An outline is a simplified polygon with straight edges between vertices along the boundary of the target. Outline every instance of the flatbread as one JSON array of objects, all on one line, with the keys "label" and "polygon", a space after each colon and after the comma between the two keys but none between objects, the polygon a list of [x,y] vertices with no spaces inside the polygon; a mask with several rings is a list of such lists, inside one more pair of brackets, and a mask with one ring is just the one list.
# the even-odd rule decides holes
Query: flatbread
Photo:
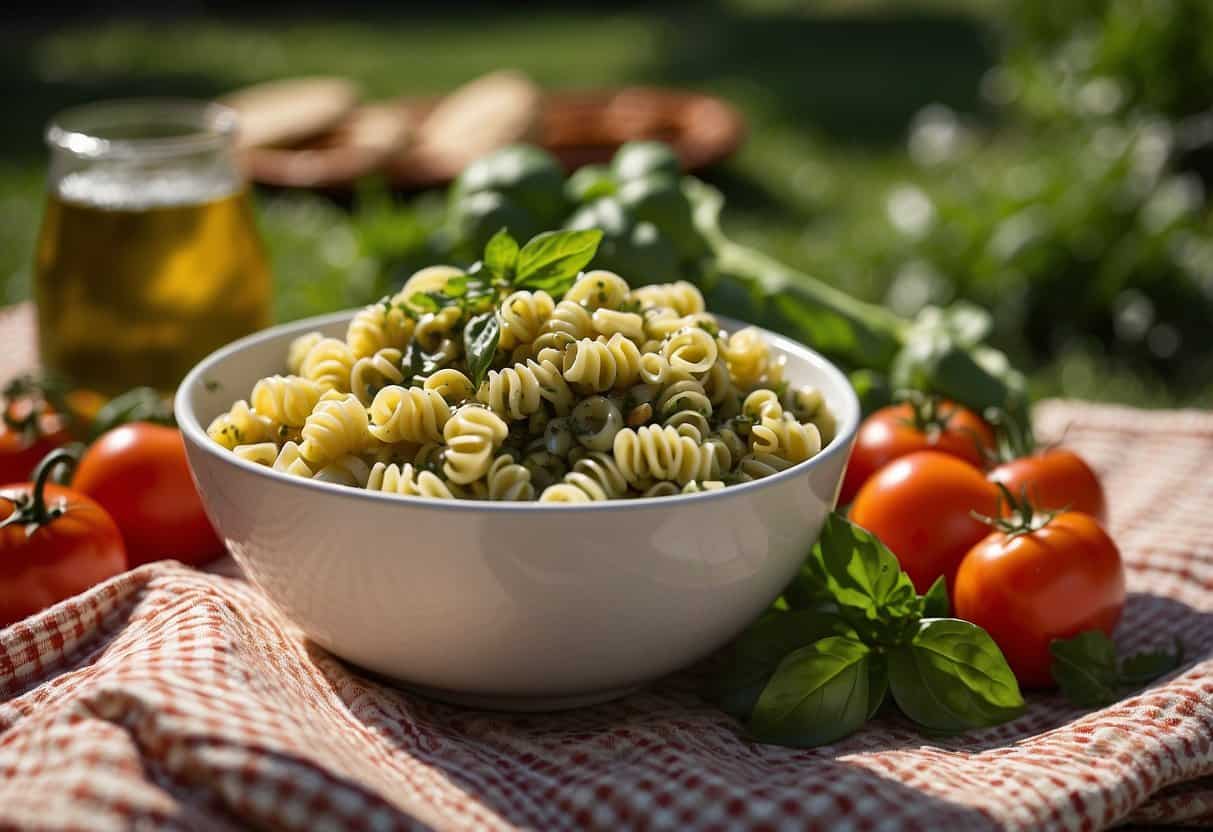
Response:
[{"label": "flatbread", "polygon": [[359,101],[359,91],[354,83],[346,79],[331,77],[313,77],[274,81],[243,88],[221,98],[219,102],[235,109],[239,117],[238,146],[246,147],[288,146],[332,130],[353,111]]}]

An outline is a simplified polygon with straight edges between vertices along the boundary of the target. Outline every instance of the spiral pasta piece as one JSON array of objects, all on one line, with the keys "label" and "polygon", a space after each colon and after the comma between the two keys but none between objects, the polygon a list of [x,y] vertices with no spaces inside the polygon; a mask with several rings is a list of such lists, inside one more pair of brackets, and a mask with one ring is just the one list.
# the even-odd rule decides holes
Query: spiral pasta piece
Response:
[{"label": "spiral pasta piece", "polygon": [[458,341],[451,336],[462,318],[464,312],[457,306],[450,306],[433,313],[427,313],[416,323],[413,336],[416,342],[427,352],[433,353],[438,351],[442,348],[449,350],[454,348],[454,344],[447,344],[448,341],[453,342]]},{"label": "spiral pasta piece", "polygon": [[617,334],[605,341],[582,339],[569,345],[562,356],[562,372],[564,379],[581,390],[593,392],[602,392],[615,388],[624,388],[632,385],[640,378],[640,352],[636,344],[621,335]]},{"label": "spiral pasta piece", "polygon": [[402,352],[398,349],[389,347],[380,350],[371,356],[358,359],[351,369],[350,390],[365,405],[369,405],[378,391],[389,384],[400,384],[404,379],[402,364]]},{"label": "spiral pasta piece", "polygon": [[418,443],[437,442],[442,438],[442,431],[451,414],[449,406],[437,391],[414,387],[405,388],[398,385],[388,385],[377,392],[369,409],[370,423],[369,432],[381,442],[392,443],[405,441]]},{"label": "spiral pasta piece", "polygon": [[521,290],[513,293],[504,300],[500,308],[500,348],[509,350],[519,345],[528,345],[535,340],[555,310],[555,303],[549,294],[541,290],[533,292]]},{"label": "spiral pasta piece", "polygon": [[739,465],[737,477],[739,481],[748,481],[763,478],[785,470],[793,465],[793,463],[780,457],[768,454],[754,453],[742,458]]},{"label": "spiral pasta piece", "polygon": [[361,488],[365,486],[368,480],[371,468],[365,460],[355,454],[346,454],[321,467],[314,475],[313,479],[324,482],[328,482]]},{"label": "spiral pasta piece", "polygon": [[649,480],[668,480],[684,484],[692,480],[716,479],[719,475],[717,457],[713,449],[696,443],[693,439],[679,434],[675,428],[648,426],[635,430],[627,428],[617,433],[614,443],[614,454],[620,470],[628,481],[634,485]]},{"label": "spiral pasta piece", "polygon": [[554,350],[557,356],[572,342],[593,336],[593,324],[591,315],[580,305],[566,299],[558,303],[532,344],[531,355],[539,360],[559,360],[558,358],[544,354],[546,350]]},{"label": "spiral pasta piece", "polygon": [[303,361],[310,350],[325,337],[319,331],[311,331],[295,338],[289,343],[287,358],[287,364],[288,372],[292,375],[300,375],[302,371]]},{"label": "spiral pasta piece", "polygon": [[408,278],[401,289],[391,300],[392,305],[406,303],[415,294],[425,294],[431,292],[440,292],[445,289],[448,281],[453,277],[460,276],[465,273],[460,269],[449,265],[435,265],[420,269]]},{"label": "spiral pasta piece", "polygon": [[562,482],[548,486],[542,492],[538,502],[545,503],[568,503],[575,504],[592,502],[592,498],[584,491],[574,485]]},{"label": "spiral pasta piece", "polygon": [[430,471],[417,469],[412,465],[407,463],[402,466],[395,464],[385,464],[381,462],[375,464],[371,469],[365,485],[366,490],[436,499],[454,499],[454,495],[447,485],[437,475]]},{"label": "spiral pasta piece", "polygon": [[674,371],[691,374],[700,374],[708,372],[716,361],[718,356],[718,348],[716,339],[703,330],[696,327],[686,327],[670,335],[662,345],[662,354]]},{"label": "spiral pasta piece", "polygon": [[641,342],[645,340],[644,319],[636,313],[620,311],[606,308],[599,308],[592,314],[592,323],[595,333],[608,338],[614,335],[619,334],[636,342]]},{"label": "spiral pasta piece", "polygon": [[582,274],[565,294],[564,300],[577,304],[592,311],[602,308],[617,309],[627,298],[630,293],[630,289],[626,281],[616,273],[605,270],[593,270]]},{"label": "spiral pasta piece", "polygon": [[754,425],[751,431],[751,442],[754,453],[777,456],[794,463],[804,461],[819,452],[822,446],[821,437],[815,425],[799,423],[789,416],[779,417],[764,417],[759,424]]},{"label": "spiral pasta piece", "polygon": [[475,389],[466,374],[453,368],[443,368],[428,376],[423,383],[423,389],[437,392],[446,401],[451,404],[459,404],[473,397],[475,393]]},{"label": "spiral pasta piece", "polygon": [[529,501],[534,499],[535,490],[531,481],[532,475],[528,468],[518,463],[509,454],[502,454],[495,457],[486,474],[489,499],[495,501]]},{"label": "spiral pasta piece", "polygon": [[744,389],[749,389],[757,386],[768,372],[771,359],[769,346],[758,330],[752,327],[748,327],[731,335],[724,343],[723,351],[730,374],[735,384]]},{"label": "spiral pasta piece", "polygon": [[309,350],[302,363],[300,370],[300,375],[319,384],[325,390],[334,390],[340,393],[348,393],[351,371],[356,360],[353,352],[345,342],[334,338],[323,338]]},{"label": "spiral pasta piece", "polygon": [[377,303],[367,306],[355,314],[348,327],[345,339],[356,359],[369,357],[387,348],[403,351],[413,336],[414,322],[399,306],[393,305],[387,297]]},{"label": "spiral pasta piece", "polygon": [[680,317],[705,312],[706,306],[704,299],[697,287],[685,280],[671,283],[649,285],[632,290],[631,299],[637,302],[643,307],[663,307],[671,309]]},{"label": "spiral pasta piece", "polygon": [[828,407],[821,392],[812,386],[801,386],[803,387],[789,389],[785,397],[785,412],[790,412],[797,421],[804,423],[810,423],[817,427],[823,444],[828,444],[836,434],[837,428],[836,419]]},{"label": "spiral pasta piece", "polygon": [[776,391],[768,389],[757,389],[748,394],[744,400],[742,407],[742,414],[753,420],[774,419],[782,418],[783,410]]},{"label": "spiral pasta piece", "polygon": [[232,450],[241,445],[255,444],[274,440],[276,435],[275,426],[271,420],[257,413],[243,400],[238,400],[227,412],[215,418],[208,426],[207,433],[210,438],[228,450]]},{"label": "spiral pasta piece", "polygon": [[299,454],[313,467],[322,466],[347,454],[363,450],[371,444],[373,439],[368,429],[367,411],[355,395],[349,395],[320,401],[307,419],[301,430],[302,441]]},{"label": "spiral pasta piece", "polygon": [[324,391],[319,383],[297,376],[274,375],[261,379],[254,385],[250,398],[253,409],[260,415],[277,424],[295,428],[301,427],[319,400]]},{"label": "spiral pasta piece", "polygon": [[466,485],[483,477],[488,471],[494,452],[501,446],[508,434],[508,425],[490,409],[477,406],[465,406],[454,413],[446,423],[442,434],[446,442],[445,462],[443,470],[447,480],[458,485]]},{"label": "spiral pasta piece", "polygon": [[579,444],[591,451],[608,451],[612,449],[615,435],[624,427],[622,414],[618,406],[608,398],[601,396],[592,396],[582,401],[573,409],[569,423],[574,437]]},{"label": "spiral pasta piece", "polygon": [[558,412],[567,412],[574,398],[567,383],[553,364],[549,361],[539,362],[528,360],[526,364],[520,364],[498,371],[490,371],[477,393],[478,401],[488,405],[496,414],[509,419],[518,420],[528,417],[539,410],[545,401],[549,401]]},{"label": "spiral pasta piece", "polygon": [[311,478],[314,472],[311,467],[302,456],[299,445],[292,441],[287,441],[280,449],[272,465],[273,470],[305,478]]},{"label": "spiral pasta piece", "polygon": [[609,453],[592,452],[584,458],[576,462],[571,470],[564,478],[563,483],[580,489],[593,501],[616,499],[624,496],[629,488],[629,482],[624,476],[613,456]]},{"label": "spiral pasta piece", "polygon": [[268,467],[273,465],[279,453],[278,446],[272,442],[263,442],[255,444],[239,445],[232,449],[234,454],[239,458]]}]

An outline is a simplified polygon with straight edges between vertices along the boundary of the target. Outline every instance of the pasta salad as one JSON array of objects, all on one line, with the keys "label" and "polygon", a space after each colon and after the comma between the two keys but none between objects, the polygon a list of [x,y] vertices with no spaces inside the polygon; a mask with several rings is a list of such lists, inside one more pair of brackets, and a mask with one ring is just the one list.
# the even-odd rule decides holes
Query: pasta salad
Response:
[{"label": "pasta salad", "polygon": [[413,274],[398,293],[356,312],[343,339],[308,333],[290,343],[283,373],[264,378],[207,428],[210,438],[244,459],[293,475],[412,497],[573,503],[712,490],[774,474],[813,456],[834,436],[836,422],[817,389],[787,385],[783,358],[752,327],[731,333],[722,330],[696,287],[684,281],[633,288],[618,273],[585,270],[602,235],[594,230],[542,234],[521,247],[503,230],[490,241],[483,259],[468,270],[436,265]]}]

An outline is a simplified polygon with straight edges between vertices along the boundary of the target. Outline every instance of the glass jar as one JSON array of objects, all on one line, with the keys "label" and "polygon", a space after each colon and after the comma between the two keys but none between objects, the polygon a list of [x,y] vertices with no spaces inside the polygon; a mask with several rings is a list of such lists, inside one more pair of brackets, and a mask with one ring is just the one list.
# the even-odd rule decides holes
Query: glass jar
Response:
[{"label": "glass jar", "polygon": [[110,394],[144,384],[169,393],[197,361],[224,343],[269,325],[272,280],[235,153],[236,113],[217,104],[189,100],[151,99],[96,103],[63,112],[52,121],[45,136],[51,151],[47,202],[36,254],[35,287],[42,364],[79,385]]}]

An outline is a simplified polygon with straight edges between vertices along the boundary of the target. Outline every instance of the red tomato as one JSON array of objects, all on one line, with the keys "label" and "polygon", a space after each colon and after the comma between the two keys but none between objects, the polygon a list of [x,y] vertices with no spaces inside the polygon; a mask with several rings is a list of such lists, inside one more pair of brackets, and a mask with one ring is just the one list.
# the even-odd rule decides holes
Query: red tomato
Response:
[{"label": "red tomato", "polygon": [[32,436],[19,429],[15,429],[4,420],[0,420],[0,482],[19,482],[29,479],[35,467],[51,451],[66,444],[71,439],[65,420],[59,415],[52,412],[44,412],[37,417],[37,428]]},{"label": "red tomato", "polygon": [[1106,502],[1102,487],[1095,473],[1077,454],[1065,449],[1053,448],[999,465],[989,473],[989,478],[1006,486],[1013,496],[1017,498],[1024,494],[1035,507],[1041,510],[1072,510],[1091,515],[1102,523],[1106,521]]},{"label": "red tomato", "polygon": [[976,545],[960,564],[952,596],[955,615],[983,627],[998,644],[1022,685],[1037,687],[1052,686],[1050,644],[1053,639],[1071,637],[1086,630],[1099,630],[1110,636],[1119,619],[1125,600],[1125,576],[1117,546],[1090,515],[1065,511],[1037,530],[1012,536],[997,530]]},{"label": "red tomato", "polygon": [[81,460],[72,483],[74,488],[92,497],[112,515],[121,530],[132,566],[160,559],[174,558],[190,564],[202,564],[222,554],[223,546],[206,516],[188,468],[183,438],[178,429],[147,423],[131,423],[106,432],[87,451]]},{"label": "red tomato", "polygon": [[919,593],[925,593],[940,575],[945,576],[950,589],[958,565],[970,548],[989,533],[989,526],[972,516],[971,511],[992,517],[997,510],[999,491],[979,470],[955,457],[935,451],[920,451],[898,459],[878,471],[860,490],[851,508],[850,516],[855,523],[874,534],[895,554]]},{"label": "red tomato", "polygon": [[949,454],[978,467],[984,465],[984,451],[993,451],[994,439],[992,428],[973,411],[945,401],[938,404],[941,425],[924,424],[915,420],[915,406],[908,402],[882,408],[867,418],[860,427],[849,459],[840,495],[840,503],[844,505],[852,501],[862,485],[880,468],[896,459],[917,451],[934,450]]},{"label": "red tomato", "polygon": [[11,484],[0,489],[0,626],[7,626],[125,570],[127,563],[122,537],[112,518],[93,500],[67,488],[45,484],[45,475],[60,458],[47,457],[36,483]]}]

